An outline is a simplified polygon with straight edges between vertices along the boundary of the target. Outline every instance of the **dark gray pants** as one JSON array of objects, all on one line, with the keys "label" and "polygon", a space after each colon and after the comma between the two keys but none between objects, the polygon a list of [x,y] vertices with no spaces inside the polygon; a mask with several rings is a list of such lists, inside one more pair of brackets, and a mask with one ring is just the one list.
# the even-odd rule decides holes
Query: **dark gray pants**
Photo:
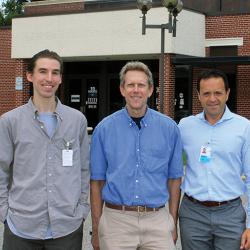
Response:
[{"label": "dark gray pants", "polygon": [[2,250],[81,250],[82,248],[83,226],[82,224],[79,229],[70,234],[60,238],[44,240],[34,240],[26,239],[19,237],[12,233],[7,224],[6,222],[5,224],[4,231],[3,246]]},{"label": "dark gray pants", "polygon": [[189,200],[184,196],[181,205],[179,214],[180,224],[180,228],[182,247],[183,250],[239,250],[240,248],[241,235],[245,229],[246,214],[240,199],[217,207],[207,207]]}]

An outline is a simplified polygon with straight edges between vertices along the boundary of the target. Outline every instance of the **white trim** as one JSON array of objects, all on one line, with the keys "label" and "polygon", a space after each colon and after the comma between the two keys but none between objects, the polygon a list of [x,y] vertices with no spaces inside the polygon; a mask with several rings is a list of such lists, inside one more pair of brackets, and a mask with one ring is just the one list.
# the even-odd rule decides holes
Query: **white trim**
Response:
[{"label": "white trim", "polygon": [[205,42],[205,47],[222,46],[243,46],[243,37],[237,37],[235,38],[222,38],[210,39],[206,39]]},{"label": "white trim", "polygon": [[85,1],[83,0],[43,0],[45,1],[32,2],[28,2],[24,3],[24,6],[30,7],[33,6],[40,6],[47,5],[58,4],[73,3],[81,2],[82,3]]}]

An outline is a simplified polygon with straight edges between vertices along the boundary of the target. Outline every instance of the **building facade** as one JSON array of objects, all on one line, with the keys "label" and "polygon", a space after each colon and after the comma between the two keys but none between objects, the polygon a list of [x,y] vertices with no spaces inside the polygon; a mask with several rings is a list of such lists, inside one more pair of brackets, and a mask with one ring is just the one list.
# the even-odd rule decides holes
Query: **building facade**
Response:
[{"label": "building facade", "polygon": [[[124,102],[119,92],[119,72],[122,66],[129,60],[140,60],[148,64],[154,75],[155,91],[148,104],[153,108],[159,108],[159,80],[160,30],[147,30],[145,35],[141,35],[141,13],[136,7],[136,1],[120,1],[44,0],[25,4],[23,16],[13,19],[12,27],[0,28],[0,114],[24,103],[32,94],[32,88],[26,80],[25,73],[28,61],[35,53],[46,48],[58,52],[64,60],[64,68],[63,81],[58,94],[61,100],[66,104],[80,110],[85,113],[89,122],[89,126],[93,127],[104,117],[122,107]],[[196,81],[198,73],[205,68],[215,67],[225,71],[229,79],[231,90],[231,95],[228,105],[233,111],[250,119],[250,89],[248,85],[250,78],[250,1],[246,0],[225,1],[202,1],[183,0],[185,8],[178,16],[177,33],[175,38],[166,32],[165,42],[163,98],[164,102],[164,113],[177,120],[184,116],[197,113],[201,110],[196,93]],[[153,8],[147,13],[147,22],[153,24],[161,24],[168,22],[168,11],[160,5],[160,1],[155,1]]]}]

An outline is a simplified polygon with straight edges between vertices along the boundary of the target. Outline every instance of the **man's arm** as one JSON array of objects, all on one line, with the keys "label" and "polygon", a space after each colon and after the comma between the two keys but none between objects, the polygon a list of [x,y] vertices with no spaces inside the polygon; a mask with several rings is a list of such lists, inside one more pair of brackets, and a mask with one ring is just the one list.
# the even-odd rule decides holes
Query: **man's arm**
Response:
[{"label": "man's arm", "polygon": [[84,122],[82,126],[80,136],[81,136],[80,147],[81,167],[81,192],[80,203],[86,207],[83,216],[85,220],[89,212],[89,206],[88,202],[89,194],[90,171],[89,166],[90,147],[89,142],[89,138],[87,132],[87,122],[85,118],[84,117]]},{"label": "man's arm", "polygon": [[243,157],[243,161],[244,173],[246,178],[245,183],[247,190],[247,196],[248,200],[247,204],[247,208],[246,210],[248,219],[247,228],[243,233],[241,239],[241,244],[240,249],[245,250],[246,250],[250,249],[250,126],[249,124],[247,131],[246,129],[246,134],[245,143],[243,147],[242,153]]},{"label": "man's arm", "polygon": [[[247,227],[243,233],[241,238],[241,242],[240,249],[243,250],[249,250],[250,248],[250,220],[248,223]],[[247,188],[248,203],[247,207],[247,211],[248,221],[249,219],[250,209],[250,180],[249,173],[250,172],[246,173],[246,181],[245,181]],[[249,153],[250,155],[250,151],[249,149]]]},{"label": "man's arm", "polygon": [[178,179],[169,179],[168,182],[169,200],[169,211],[172,216],[174,220],[175,227],[173,232],[172,233],[174,242],[176,243],[178,235],[177,234],[177,228],[178,216],[178,212],[180,200],[180,196],[181,192],[180,190],[181,178],[176,178]]},{"label": "man's arm", "polygon": [[9,128],[10,130],[10,127],[7,122],[7,118],[0,117],[0,136],[1,140],[0,147],[0,221],[3,222],[6,220],[8,209],[8,200],[10,181],[10,167],[11,163],[13,160],[13,144],[11,138]]},{"label": "man's arm", "polygon": [[101,249],[99,248],[98,229],[99,221],[102,214],[103,205],[102,194],[101,196],[103,185],[104,187],[105,181],[100,180],[100,181],[91,180],[90,185],[90,197],[91,207],[92,227],[92,241],[91,239],[92,245],[94,250],[97,250]]}]

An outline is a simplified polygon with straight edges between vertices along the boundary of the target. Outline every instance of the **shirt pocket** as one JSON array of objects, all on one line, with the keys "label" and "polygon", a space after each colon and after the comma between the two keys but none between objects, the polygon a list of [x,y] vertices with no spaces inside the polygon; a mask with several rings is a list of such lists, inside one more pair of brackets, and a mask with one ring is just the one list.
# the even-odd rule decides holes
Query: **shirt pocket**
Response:
[{"label": "shirt pocket", "polygon": [[162,173],[166,171],[168,165],[170,153],[169,149],[164,145],[149,145],[144,152],[142,156],[142,158],[143,164],[146,170],[151,173]]}]

